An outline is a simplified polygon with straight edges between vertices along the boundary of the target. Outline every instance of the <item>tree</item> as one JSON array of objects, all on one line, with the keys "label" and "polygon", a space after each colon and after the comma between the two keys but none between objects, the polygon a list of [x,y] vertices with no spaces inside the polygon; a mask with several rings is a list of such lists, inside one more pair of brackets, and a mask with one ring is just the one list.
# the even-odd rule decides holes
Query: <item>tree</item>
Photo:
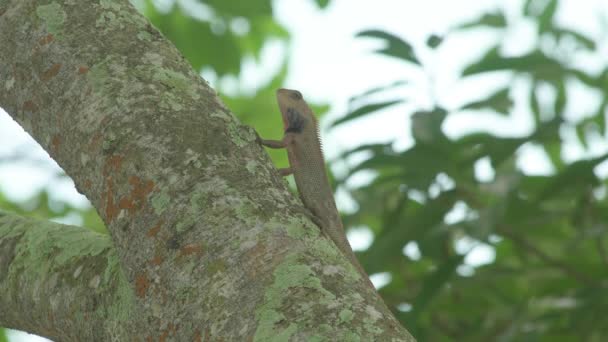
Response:
[{"label": "tree", "polygon": [[412,340],[375,293],[333,246],[298,209],[300,205],[287,189],[262,149],[256,144],[254,131],[238,122],[209,87],[172,46],[126,1],[74,2],[0,1],[0,53],[1,105],[48,151],[92,202],[108,228],[109,236],[87,230],[3,213],[0,222],[0,324],[60,340],[191,340],[226,339],[283,340],[287,339]]},{"label": "tree", "polygon": [[[351,112],[333,124],[341,125],[382,109],[406,103],[411,106],[400,110],[404,117],[411,119],[411,134],[416,142],[410,148],[398,149],[392,143],[364,145],[345,153],[343,159],[358,156],[347,176],[339,181],[343,186],[356,172],[367,171],[375,176],[368,184],[349,189],[359,210],[345,217],[346,225],[365,225],[374,233],[374,242],[361,256],[368,273],[386,272],[391,280],[379,291],[389,306],[400,308],[399,318],[418,339],[432,341],[464,340],[468,341],[523,340],[552,341],[604,341],[608,334],[606,316],[608,303],[605,299],[607,256],[606,177],[605,168],[608,155],[605,147],[608,98],[608,66],[599,46],[606,41],[605,13],[596,18],[603,29],[595,34],[580,32],[556,20],[559,1],[528,1],[517,11],[498,10],[455,28],[443,36],[431,35],[425,43],[410,43],[391,33],[379,30],[367,30],[360,33],[361,38],[381,40],[385,45],[378,52],[407,64],[415,75],[396,83],[376,88],[353,99]],[[473,98],[449,103],[446,92],[437,91],[429,96],[431,107],[414,107],[410,102],[416,90],[427,89],[418,75],[435,75],[430,62],[451,59],[442,48],[448,41],[472,39],[481,30],[494,32],[496,39],[489,48],[478,47],[481,57],[463,66],[461,77],[456,84],[438,86],[431,77],[428,88],[453,90],[485,77],[492,86]],[[511,122],[517,112],[533,124],[529,132],[496,134],[484,127],[455,135],[446,128],[448,120],[467,114],[473,118],[469,122]],[[525,25],[532,28],[526,38],[533,43],[528,50],[514,55],[505,49],[510,37],[521,38],[512,31]],[[537,158],[545,158],[550,172],[532,175],[521,163],[526,148],[536,148]],[[464,260],[477,245],[496,254],[474,266]],[[564,152],[576,144],[584,152],[575,159]]]}]

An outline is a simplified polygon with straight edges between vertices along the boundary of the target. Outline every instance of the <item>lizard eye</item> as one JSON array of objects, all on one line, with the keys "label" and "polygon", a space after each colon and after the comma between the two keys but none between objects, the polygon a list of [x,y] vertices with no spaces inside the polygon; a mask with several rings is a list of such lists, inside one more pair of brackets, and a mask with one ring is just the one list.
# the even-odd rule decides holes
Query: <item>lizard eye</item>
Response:
[{"label": "lizard eye", "polygon": [[290,95],[292,99],[297,100],[301,100],[303,97],[301,93],[299,91],[295,90],[293,91],[292,91],[291,95]]}]

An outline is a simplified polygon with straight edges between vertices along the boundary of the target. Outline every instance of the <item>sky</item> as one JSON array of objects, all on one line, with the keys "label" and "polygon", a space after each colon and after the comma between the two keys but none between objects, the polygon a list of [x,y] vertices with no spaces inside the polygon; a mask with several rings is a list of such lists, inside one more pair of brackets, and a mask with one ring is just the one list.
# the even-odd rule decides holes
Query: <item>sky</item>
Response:
[{"label": "sky", "polygon": [[[370,53],[379,47],[378,42],[369,39],[355,38],[356,33],[366,29],[382,29],[405,38],[417,47],[421,47],[430,33],[443,34],[458,23],[473,19],[496,6],[507,7],[507,13],[514,13],[521,1],[437,0],[414,1],[402,0],[332,0],[328,8],[321,12],[311,0],[275,0],[275,16],[292,34],[292,45],[270,44],[266,47],[260,64],[246,64],[242,75],[243,87],[253,89],[277,68],[276,54],[290,53],[290,66],[286,86],[300,90],[308,101],[331,104],[331,110],[322,122],[322,127],[326,128],[328,123],[347,112],[349,98],[375,86],[384,85],[407,78],[416,85],[394,94],[408,97],[408,105],[392,107],[380,113],[333,130],[322,130],[325,151],[331,161],[342,151],[364,143],[394,140],[396,148],[405,148],[414,142],[409,135],[409,119],[405,113],[414,106],[430,106],[427,76],[418,74],[407,65],[397,60]],[[29,162],[0,163],[0,187],[4,193],[16,200],[26,199],[43,188],[47,188],[53,197],[67,200],[77,206],[87,206],[87,200],[77,193],[71,181],[55,177],[60,169],[37,144],[0,108],[0,158],[27,153]],[[481,33],[473,38],[462,35],[446,42],[438,56],[422,55],[435,72],[440,100],[449,108],[472,99],[480,98],[506,81],[498,77],[462,83],[458,81],[458,73],[465,64],[483,51],[497,37],[491,33]],[[483,119],[464,113],[449,118],[443,128],[448,136],[457,136],[469,131],[484,129],[496,134],[517,136],[529,132],[533,127],[526,113],[515,109],[511,117],[489,116]],[[587,20],[601,11],[608,14],[607,5],[600,0],[562,0],[558,20],[583,32],[598,32],[599,28],[594,26],[595,20]],[[551,171],[545,156],[531,145],[521,149],[519,166],[528,173],[546,174]],[[529,28],[524,25],[506,37],[508,51],[514,54],[522,52],[534,42],[530,40]],[[461,250],[474,249],[466,256],[470,265],[491,261],[494,252],[486,246],[464,241]],[[608,151],[608,144],[598,141],[590,151],[585,151],[573,141],[565,151],[565,158],[572,160]],[[369,232],[361,228],[348,236],[355,248],[360,249],[369,243]],[[491,179],[493,171],[487,161],[478,164],[478,177]],[[594,101],[580,92],[580,106],[572,110],[574,116],[584,114],[585,104]],[[11,341],[41,341],[31,335],[11,332]],[[349,210],[349,199],[338,194],[338,205],[343,209]],[[408,244],[404,252],[413,257],[418,253],[416,245]],[[374,281],[377,286],[386,281],[380,274]],[[522,86],[521,92],[515,91],[514,96],[523,96],[526,88]],[[340,173],[340,163],[335,163],[333,172]],[[574,141],[571,132],[564,132],[564,136]],[[230,84],[219,83],[221,87],[230,90]],[[608,166],[599,171],[608,175]],[[78,224],[78,220],[71,218],[68,222]],[[458,209],[451,215],[459,215]]]}]

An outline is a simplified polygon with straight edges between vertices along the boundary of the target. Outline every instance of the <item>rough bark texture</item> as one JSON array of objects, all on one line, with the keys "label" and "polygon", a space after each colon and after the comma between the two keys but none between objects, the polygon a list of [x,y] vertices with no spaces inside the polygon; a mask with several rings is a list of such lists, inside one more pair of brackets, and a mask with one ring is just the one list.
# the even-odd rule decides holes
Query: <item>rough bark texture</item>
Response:
[{"label": "rough bark texture", "polygon": [[[385,308],[381,300],[331,242],[319,234],[317,227],[301,214],[300,206],[278,175],[250,129],[241,125],[219,100],[213,90],[194,72],[180,54],[124,0],[74,1],[0,0],[0,105],[26,129],[73,178],[79,190],[89,198],[106,223],[130,293],[123,293],[121,279],[114,272],[102,292],[115,296],[95,302],[108,320],[122,323],[111,331],[112,339],[121,341],[142,340],[189,341],[212,340],[353,340],[370,341],[413,340]],[[83,307],[71,306],[69,315],[53,303],[44,306],[51,317],[39,318],[16,306],[10,316],[0,315],[0,324],[65,341],[89,341],[91,336],[103,336],[109,325],[87,315]],[[44,282],[44,291],[66,291],[61,298],[77,298],[86,304],[97,292],[81,293],[83,284],[61,282],[72,276],[80,264],[86,266],[88,275],[100,274],[108,266],[110,252],[77,247],[81,253],[59,261],[49,257],[49,267],[40,276],[58,282]],[[0,245],[16,247],[3,249],[1,265],[13,279],[30,279],[10,288],[11,294],[25,301],[27,296],[41,296],[36,270],[15,262],[21,249],[31,249],[40,242],[21,225],[7,223],[0,234]],[[97,237],[89,233],[82,235],[84,246],[90,246]],[[0,298],[0,305],[14,305],[12,298]],[[56,242],[58,251],[66,246],[58,236]],[[48,229],[55,231],[58,226],[48,224]],[[0,274],[0,284],[8,280]],[[1,290],[0,297],[10,295]]]},{"label": "rough bark texture", "polygon": [[132,324],[134,295],[120,270],[116,254],[109,237],[82,228],[25,218],[0,212],[0,325],[35,332],[55,340],[108,341],[127,334]]}]

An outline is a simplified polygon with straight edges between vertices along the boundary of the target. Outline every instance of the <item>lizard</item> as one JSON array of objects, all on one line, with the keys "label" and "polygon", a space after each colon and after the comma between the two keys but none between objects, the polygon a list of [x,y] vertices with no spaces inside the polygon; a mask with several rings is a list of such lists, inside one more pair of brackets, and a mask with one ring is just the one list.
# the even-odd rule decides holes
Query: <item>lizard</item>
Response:
[{"label": "lizard", "polygon": [[326,170],[317,121],[314,114],[299,91],[288,89],[279,89],[275,92],[284,127],[284,135],[282,140],[266,140],[258,137],[258,142],[267,147],[279,149],[283,148],[287,150],[289,167],[278,169],[280,175],[285,176],[293,174],[299,195],[305,207],[312,214],[310,218],[333,242],[341,252],[355,267],[364,278],[371,284],[369,278],[358,261],[346,237],[342,222],[336,206]]}]

